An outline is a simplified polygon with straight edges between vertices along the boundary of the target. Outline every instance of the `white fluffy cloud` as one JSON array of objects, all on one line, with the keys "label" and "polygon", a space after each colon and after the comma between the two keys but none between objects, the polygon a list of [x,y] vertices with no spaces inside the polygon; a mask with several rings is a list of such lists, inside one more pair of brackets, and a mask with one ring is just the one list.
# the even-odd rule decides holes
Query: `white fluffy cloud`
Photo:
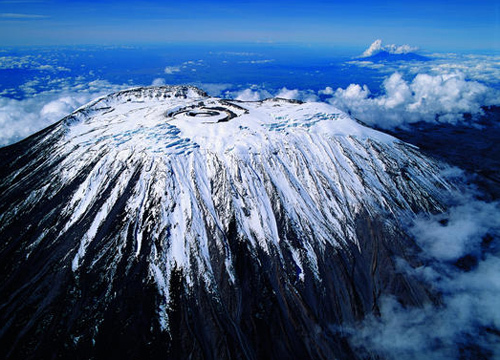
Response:
[{"label": "white fluffy cloud", "polygon": [[276,97],[287,99],[298,99],[302,96],[299,95],[301,95],[298,89],[288,89],[285,87],[283,87],[276,95]]},{"label": "white fluffy cloud", "polygon": [[373,98],[368,87],[352,84],[345,89],[338,88],[328,101],[343,110],[347,111],[364,122],[384,128],[392,128],[406,124],[421,121],[432,122],[437,121],[455,124],[462,121],[464,112],[477,115],[482,113],[481,106],[500,105],[500,93],[476,81],[468,81],[462,73],[436,75],[418,74],[412,81],[406,81],[400,73],[394,73],[383,82],[383,94]]},{"label": "white fluffy cloud", "polygon": [[155,86],[162,86],[166,84],[166,82],[164,78],[157,78],[153,80],[152,85]]},{"label": "white fluffy cloud", "polygon": [[18,100],[5,97],[0,97],[0,146],[4,146],[20,140],[50,125],[66,116],[79,107],[99,96],[122,89],[127,86],[121,85],[113,85],[103,81],[94,81],[84,85],[80,84],[71,89],[67,89],[60,91],[46,91],[22,100]]},{"label": "white fluffy cloud", "polygon": [[244,89],[246,90],[239,91],[236,95],[235,99],[237,100],[246,101],[257,101],[261,100],[266,97],[264,95],[263,97],[263,92],[258,90],[248,89]]},{"label": "white fluffy cloud", "polygon": [[262,89],[257,86],[253,86],[250,88],[246,89],[235,92],[227,91],[225,93],[225,97],[230,98],[234,98],[238,100],[247,101],[256,101],[268,98],[272,98],[277,97],[287,99],[291,99],[311,102],[316,101],[319,99],[316,93],[311,90],[289,89],[285,87],[274,91],[270,91],[265,89]]},{"label": "white fluffy cloud", "polygon": [[327,86],[325,89],[319,91],[318,94],[321,95],[333,95],[335,91],[334,90],[332,87]]},{"label": "white fluffy cloud", "polygon": [[382,45],[382,40],[378,39],[371,44],[370,47],[363,52],[362,57],[369,57],[375,55],[380,52],[384,51],[388,52],[392,54],[405,54],[417,51],[418,49],[417,47],[413,47],[407,44],[403,45],[399,45],[392,44],[386,45]]},{"label": "white fluffy cloud", "polygon": [[23,100],[18,100],[0,97],[0,146],[4,146],[21,139],[35,132],[40,130],[67,115],[71,110],[90,100],[88,97],[76,96],[70,97],[65,95],[51,96],[47,94]]}]

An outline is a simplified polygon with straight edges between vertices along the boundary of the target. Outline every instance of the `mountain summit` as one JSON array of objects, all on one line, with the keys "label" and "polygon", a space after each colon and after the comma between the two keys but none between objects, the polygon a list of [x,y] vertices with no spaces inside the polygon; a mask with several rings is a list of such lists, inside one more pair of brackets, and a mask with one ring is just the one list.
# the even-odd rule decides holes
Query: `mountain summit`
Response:
[{"label": "mountain summit", "polygon": [[2,359],[76,358],[269,359],[305,359],[362,358],[344,333],[343,326],[351,326],[368,314],[377,313],[381,295],[394,295],[403,305],[418,306],[430,301],[428,291],[418,281],[396,271],[395,258],[404,259],[414,267],[417,248],[400,224],[417,212],[435,212],[442,208],[440,194],[452,186],[441,177],[441,166],[420,154],[415,147],[363,126],[331,105],[275,99],[249,102],[212,98],[193,86],[166,86],[127,90],[98,99],[46,129],[14,145],[0,149],[0,294],[0,348]]},{"label": "mountain summit", "polygon": [[431,60],[428,57],[417,54],[418,48],[406,44],[404,45],[397,45],[393,44],[383,45],[382,40],[378,39],[371,44],[363,53],[358,59],[368,60],[375,62],[407,61],[427,61]]}]

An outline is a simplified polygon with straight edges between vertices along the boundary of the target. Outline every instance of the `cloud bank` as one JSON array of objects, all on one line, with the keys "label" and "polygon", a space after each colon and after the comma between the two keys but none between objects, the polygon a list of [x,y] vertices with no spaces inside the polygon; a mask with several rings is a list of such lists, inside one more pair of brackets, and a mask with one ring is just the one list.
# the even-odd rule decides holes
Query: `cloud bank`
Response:
[{"label": "cloud bank", "polygon": [[389,359],[415,360],[426,359],[493,359],[500,358],[500,308],[497,303],[500,298],[500,258],[499,254],[500,224],[500,204],[496,202],[488,203],[477,199],[469,192],[455,194],[454,201],[459,201],[444,214],[417,218],[409,229],[423,250],[424,265],[415,269],[410,267],[401,259],[400,270],[429,284],[429,287],[440,294],[440,305],[427,304],[421,308],[405,308],[392,297],[383,298],[380,317],[370,316],[355,329],[351,329],[353,343]]},{"label": "cloud bank", "polygon": [[54,72],[63,71],[68,72],[71,70],[62,66],[57,65],[52,59],[42,59],[38,56],[30,55],[23,56],[0,56],[0,69],[27,69],[43,71],[50,71]]},{"label": "cloud bank", "polygon": [[388,129],[407,124],[421,121],[430,122],[441,122],[455,124],[463,122],[463,113],[469,113],[476,116],[482,114],[482,106],[500,105],[500,93],[476,81],[468,81],[462,73],[458,73],[438,75],[419,74],[410,81],[405,80],[400,73],[394,73],[383,82],[382,86],[383,92],[380,96],[372,97],[369,88],[365,85],[351,84],[345,89],[338,88],[328,101],[339,108],[348,112],[366,123]]},{"label": "cloud bank", "polygon": [[345,63],[361,68],[373,69],[383,74],[388,75],[397,72],[410,76],[415,76],[419,74],[438,75],[453,73],[461,73],[465,75],[466,79],[477,81],[499,88],[500,70],[500,56],[496,55],[487,55],[471,54],[467,55],[450,53],[452,54],[433,54],[427,55],[428,61],[415,64],[414,62],[401,60],[386,62],[373,62],[368,59],[351,60]]},{"label": "cloud bank", "polygon": [[382,45],[382,40],[378,39],[371,44],[369,48],[364,51],[361,57],[369,57],[377,54],[381,52],[387,52],[391,54],[406,54],[414,52],[418,50],[417,46],[416,48],[406,44],[398,46],[394,44]]},{"label": "cloud bank", "polygon": [[122,85],[112,85],[105,81],[94,81],[83,85],[78,85],[70,89],[66,88],[59,91],[46,91],[32,96],[22,100],[18,100],[0,96],[0,146],[8,145],[20,140],[50,125],[66,116],[81,106],[100,96],[110,92],[117,91],[128,86]]}]

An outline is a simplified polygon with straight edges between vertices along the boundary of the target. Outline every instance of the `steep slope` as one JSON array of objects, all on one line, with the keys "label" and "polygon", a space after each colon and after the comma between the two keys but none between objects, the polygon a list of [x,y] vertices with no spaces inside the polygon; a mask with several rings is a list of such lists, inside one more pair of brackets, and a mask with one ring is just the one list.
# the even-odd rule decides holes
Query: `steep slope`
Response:
[{"label": "steep slope", "polygon": [[441,210],[441,193],[452,186],[440,177],[441,167],[420,154],[414,147],[361,125],[330,105],[273,99],[257,102],[240,102],[211,98],[194,87],[154,87],[128,90],[96,100],[51,127],[19,143],[0,150],[0,325],[0,349],[2,358],[169,358],[244,359],[270,358],[357,358],[342,331],[342,324],[351,324],[377,309],[381,294],[393,294],[404,304],[417,306],[429,301],[430,294],[422,284],[397,272],[395,263],[399,257],[416,266],[416,247],[400,225],[415,212],[432,212]]}]

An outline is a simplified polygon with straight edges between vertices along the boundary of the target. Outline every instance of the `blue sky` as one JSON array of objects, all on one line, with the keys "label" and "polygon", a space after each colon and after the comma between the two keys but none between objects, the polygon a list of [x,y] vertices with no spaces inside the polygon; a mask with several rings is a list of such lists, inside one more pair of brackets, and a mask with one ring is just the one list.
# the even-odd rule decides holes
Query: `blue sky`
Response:
[{"label": "blue sky", "polygon": [[387,43],[401,44],[406,43],[428,50],[500,50],[500,4],[499,0],[439,1],[422,0],[413,2],[389,0],[385,1],[361,0],[271,1],[257,0],[231,1],[213,0],[209,1],[193,0],[188,2],[172,1],[71,1],[49,0],[0,0],[0,45],[128,44],[178,42],[265,42],[315,44],[338,46],[368,46],[375,38],[381,38]]}]

